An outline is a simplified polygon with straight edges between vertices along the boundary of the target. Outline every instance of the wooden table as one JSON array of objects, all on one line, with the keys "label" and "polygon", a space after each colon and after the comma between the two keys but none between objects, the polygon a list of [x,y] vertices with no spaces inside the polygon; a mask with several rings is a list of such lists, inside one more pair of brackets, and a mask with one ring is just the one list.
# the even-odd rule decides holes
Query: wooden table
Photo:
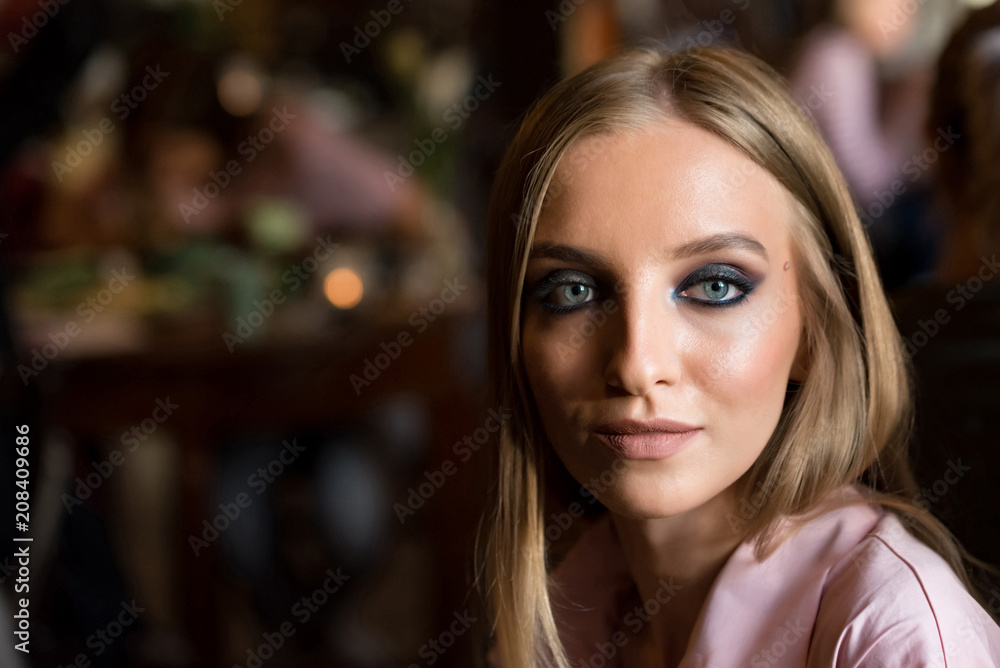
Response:
[{"label": "wooden table", "polygon": [[[462,364],[455,362],[454,351],[475,315],[444,315],[416,337],[359,397],[349,379],[350,373],[361,373],[365,361],[382,352],[379,343],[394,340],[407,324],[362,328],[306,343],[278,343],[241,348],[230,354],[215,335],[198,345],[198,336],[189,336],[187,345],[160,338],[140,352],[61,361],[57,364],[58,390],[46,404],[46,423],[66,426],[77,444],[118,437],[125,426],[137,424],[149,416],[156,398],[168,397],[183,408],[170,417],[169,428],[179,441],[182,453],[180,526],[177,554],[187,632],[197,649],[199,667],[221,665],[219,608],[214,576],[222,566],[216,549],[213,559],[197,558],[187,546],[187,535],[199,532],[205,515],[208,485],[215,466],[215,449],[219,443],[265,431],[323,430],[351,424],[358,415],[392,393],[405,390],[420,393],[431,407],[430,451],[421,471],[436,469],[451,453],[452,444],[482,425],[486,408],[476,376],[463,377]],[[440,592],[434,628],[447,629],[454,611],[467,607],[470,538],[481,506],[471,500],[482,497],[483,485],[471,468],[427,503],[436,560],[434,577]],[[468,650],[454,650],[437,665],[468,665]]]}]

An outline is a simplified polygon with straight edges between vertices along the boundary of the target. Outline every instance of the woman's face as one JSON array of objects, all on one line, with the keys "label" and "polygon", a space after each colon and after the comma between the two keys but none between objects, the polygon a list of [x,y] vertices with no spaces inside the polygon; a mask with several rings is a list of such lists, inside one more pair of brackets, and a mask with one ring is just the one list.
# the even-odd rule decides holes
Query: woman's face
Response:
[{"label": "woman's face", "polygon": [[916,3],[910,3],[905,0],[841,0],[839,10],[846,25],[876,54],[882,56],[891,56],[902,48],[916,27],[916,14],[920,5]]},{"label": "woman's face", "polygon": [[[525,279],[522,313],[522,354],[529,382],[547,437],[568,471],[615,513],[636,518],[668,517],[696,508],[730,487],[755,462],[777,425],[791,372],[797,380],[805,363],[800,348],[801,321],[790,230],[795,223],[792,196],[766,171],[715,134],[685,122],[670,119],[637,133],[587,137],[575,143],[559,164],[536,230]],[[682,425],[638,425],[643,434],[621,435],[630,429],[618,421],[674,420]]]}]

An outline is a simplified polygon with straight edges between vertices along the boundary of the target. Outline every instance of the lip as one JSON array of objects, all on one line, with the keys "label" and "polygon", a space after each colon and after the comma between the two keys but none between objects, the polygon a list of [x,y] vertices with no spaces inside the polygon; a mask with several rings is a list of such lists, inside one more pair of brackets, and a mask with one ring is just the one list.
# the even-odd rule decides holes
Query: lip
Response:
[{"label": "lip", "polygon": [[662,418],[657,418],[649,420],[640,420],[626,419],[602,424],[595,427],[594,432],[608,434],[637,434],[653,432],[685,432],[700,429],[695,426],[681,422]]},{"label": "lip", "polygon": [[609,448],[627,459],[663,459],[675,454],[684,448],[702,429],[682,422],[659,418],[645,421],[633,420],[625,420],[599,425],[594,430],[595,436]]}]

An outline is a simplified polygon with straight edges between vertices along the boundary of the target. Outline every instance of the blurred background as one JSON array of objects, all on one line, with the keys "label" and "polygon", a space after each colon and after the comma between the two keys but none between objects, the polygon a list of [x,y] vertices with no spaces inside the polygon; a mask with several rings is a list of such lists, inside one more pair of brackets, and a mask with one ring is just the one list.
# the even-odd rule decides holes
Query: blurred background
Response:
[{"label": "blurred background", "polygon": [[[470,559],[487,492],[490,442],[505,414],[484,397],[484,223],[491,177],[522,115],[546,88],[624,45],[706,46],[729,43],[754,52],[782,72],[835,151],[872,242],[918,377],[918,430],[913,452],[923,492],[916,500],[946,520],[975,556],[999,562],[996,409],[1000,403],[1000,279],[994,279],[1000,166],[1000,31],[995,4],[954,0],[391,0],[320,2],[313,0],[7,0],[0,5],[0,436],[3,445],[0,625],[7,640],[17,599],[19,537],[30,536],[30,655],[0,646],[0,666],[63,666],[478,666],[490,638]],[[15,466],[16,426],[29,428],[29,455]],[[27,490],[31,518],[15,518],[15,494]],[[1000,590],[984,580],[983,597],[1000,613]],[[17,467],[30,469],[29,485],[18,486]]]}]

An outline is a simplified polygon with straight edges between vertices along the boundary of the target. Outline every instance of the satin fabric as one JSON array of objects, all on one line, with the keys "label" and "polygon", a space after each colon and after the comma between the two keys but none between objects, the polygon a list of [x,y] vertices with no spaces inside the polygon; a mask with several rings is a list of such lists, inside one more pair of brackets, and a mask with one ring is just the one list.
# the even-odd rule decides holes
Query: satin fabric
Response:
[{"label": "satin fabric", "polygon": [[[679,668],[786,668],[983,667],[1000,666],[1000,628],[963,586],[943,558],[905,529],[896,515],[864,502],[857,488],[845,487],[835,495],[858,503],[826,512],[794,530],[791,522],[782,522],[783,542],[767,559],[758,562],[751,543],[743,542],[729,558],[710,589]],[[552,574],[550,587],[557,624],[574,668],[621,666],[653,615],[667,605],[678,583],[662,580],[660,589],[638,612],[625,601],[636,602],[635,588],[608,513],[591,525]],[[986,605],[1000,613],[1000,591]],[[492,652],[493,665],[500,666]]]}]

